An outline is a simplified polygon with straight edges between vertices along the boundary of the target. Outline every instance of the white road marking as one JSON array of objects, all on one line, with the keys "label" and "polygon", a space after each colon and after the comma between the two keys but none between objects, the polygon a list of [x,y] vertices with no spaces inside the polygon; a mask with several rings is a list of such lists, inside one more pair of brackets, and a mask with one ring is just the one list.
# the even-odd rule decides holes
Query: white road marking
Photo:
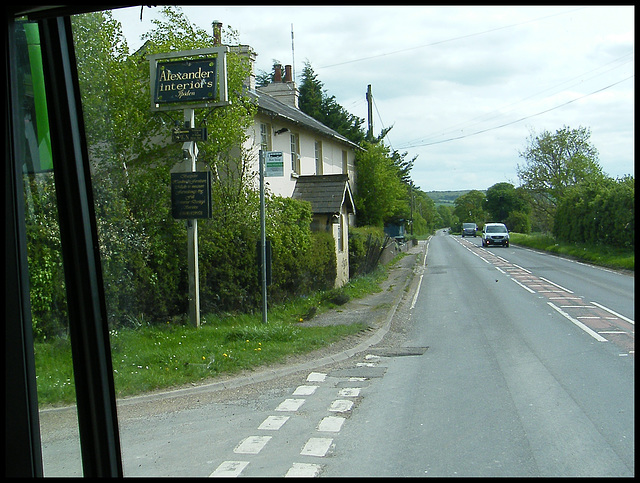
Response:
[{"label": "white road marking", "polygon": [[305,385],[301,385],[296,388],[292,395],[295,396],[306,396],[314,394],[315,390],[319,387],[318,386],[312,385],[313,386]]},{"label": "white road marking", "polygon": [[258,428],[262,430],[279,430],[289,418],[289,416],[269,416],[264,420]]},{"label": "white road marking", "polygon": [[233,451],[240,454],[258,454],[264,447],[272,437],[270,436],[249,436],[242,441]]},{"label": "white road marking", "polygon": [[360,392],[360,388],[344,388],[339,391],[339,396],[342,397],[355,397],[359,396]]},{"label": "white road marking", "polygon": [[321,465],[314,464],[308,463],[293,463],[292,467],[288,471],[285,475],[285,477],[317,477],[321,469]]},{"label": "white road marking", "polygon": [[591,329],[578,320],[573,318],[568,314],[552,303],[551,302],[547,302],[551,307],[584,331],[600,342],[607,342],[607,340]]},{"label": "white road marking", "polygon": [[418,285],[411,304],[410,309],[410,310],[414,309],[416,304],[419,293],[423,279],[424,274],[421,274],[419,280]]},{"label": "white road marking", "polygon": [[274,410],[279,411],[297,411],[304,403],[306,399],[286,399]]},{"label": "white road marking", "polygon": [[244,469],[249,463],[248,461],[225,461],[218,466],[218,467],[209,477],[237,477]]},{"label": "white road marking", "polygon": [[531,293],[535,293],[535,291],[533,290],[521,283],[517,280],[515,278],[511,278],[512,282],[513,281],[529,292]]},{"label": "white road marking", "polygon": [[634,321],[622,315],[617,313],[610,309],[602,305],[592,301],[591,303],[596,306],[628,322],[634,325],[635,325]]},{"label": "white road marking", "polygon": [[305,445],[300,453],[302,455],[315,456],[320,457],[324,457],[328,451],[333,441],[333,438],[310,438]]},{"label": "white road marking", "polygon": [[531,274],[532,272],[516,264],[514,264],[514,266],[523,271],[527,273]]},{"label": "white road marking", "polygon": [[566,292],[570,293],[574,293],[574,292],[559,285],[549,280],[542,277],[539,278],[544,281],[559,288]]},{"label": "white road marking", "polygon": [[345,412],[350,411],[353,406],[353,401],[347,400],[337,400],[333,401],[329,409],[329,411],[334,412]]},{"label": "white road marking", "polygon": [[323,382],[328,374],[323,373],[313,372],[312,372],[308,375],[307,380],[309,382]]},{"label": "white road marking", "polygon": [[325,432],[339,432],[346,418],[335,416],[327,416],[322,419],[318,425],[317,430]]}]

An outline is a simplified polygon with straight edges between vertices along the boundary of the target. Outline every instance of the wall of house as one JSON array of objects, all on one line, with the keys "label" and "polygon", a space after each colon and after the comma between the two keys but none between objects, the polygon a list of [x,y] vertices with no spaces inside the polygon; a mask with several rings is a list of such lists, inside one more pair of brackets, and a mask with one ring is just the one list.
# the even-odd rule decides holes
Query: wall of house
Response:
[{"label": "wall of house", "polygon": [[[298,175],[316,175],[315,143],[317,139],[322,142],[322,174],[344,174],[344,163],[343,152],[346,152],[347,173],[349,177],[352,190],[355,186],[355,178],[354,151],[343,145],[319,134],[301,129],[292,123],[259,115],[257,115],[253,125],[245,149],[250,153],[251,159],[255,160],[252,164],[257,173],[259,167],[258,163],[261,135],[261,124],[266,124],[269,128],[270,134],[267,138],[270,151],[283,151],[284,169],[284,177],[267,177],[265,181],[272,193],[287,197],[292,196],[296,180]],[[292,169],[291,154],[291,134],[297,134],[299,139],[300,172],[296,174]],[[286,127],[288,131],[278,134],[274,132]]]},{"label": "wall of house", "polygon": [[316,231],[327,230],[332,234],[335,244],[336,262],[336,277],[334,287],[338,288],[349,282],[349,267],[348,244],[348,214],[344,206],[338,219],[332,215],[318,214],[314,215],[312,225],[312,230]]}]

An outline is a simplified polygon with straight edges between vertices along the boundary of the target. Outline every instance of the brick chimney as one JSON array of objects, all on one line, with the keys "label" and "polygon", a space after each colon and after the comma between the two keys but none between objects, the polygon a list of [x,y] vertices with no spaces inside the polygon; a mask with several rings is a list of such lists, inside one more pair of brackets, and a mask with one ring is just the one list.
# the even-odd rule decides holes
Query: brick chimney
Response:
[{"label": "brick chimney", "polygon": [[275,68],[274,81],[266,86],[258,88],[258,90],[273,97],[283,103],[293,107],[298,108],[298,103],[299,91],[292,78],[292,65],[285,65],[285,76],[283,82],[282,75],[282,69],[280,65],[276,65]]},{"label": "brick chimney", "polygon": [[213,40],[214,46],[220,46],[221,44],[222,24],[219,20],[215,20],[212,22],[213,32]]}]

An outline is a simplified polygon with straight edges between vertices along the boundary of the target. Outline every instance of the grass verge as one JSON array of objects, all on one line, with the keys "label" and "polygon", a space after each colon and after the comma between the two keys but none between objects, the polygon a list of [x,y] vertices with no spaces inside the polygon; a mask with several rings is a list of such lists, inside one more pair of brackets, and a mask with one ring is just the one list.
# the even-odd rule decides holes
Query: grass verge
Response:
[{"label": "grass verge", "polygon": [[[154,390],[171,388],[216,378],[223,374],[231,374],[284,360],[289,356],[307,353],[364,330],[365,324],[301,327],[300,322],[355,298],[380,291],[380,282],[386,278],[387,270],[381,266],[376,272],[353,280],[341,288],[317,293],[309,297],[302,297],[269,309],[267,324],[262,323],[262,313],[242,314],[204,315],[199,329],[168,323],[163,326],[141,325],[137,328],[110,330],[110,338],[115,389],[118,397],[130,396]],[[35,351],[39,406],[64,405],[75,403],[75,394],[70,341],[61,339],[35,344]]]},{"label": "grass verge", "polygon": [[512,243],[554,253],[594,264],[600,266],[618,269],[622,269],[634,271],[635,254],[633,250],[626,250],[619,248],[603,246],[594,246],[582,244],[569,244],[557,243],[554,237],[548,235],[536,234],[529,235],[516,233],[510,233],[510,239]]}]

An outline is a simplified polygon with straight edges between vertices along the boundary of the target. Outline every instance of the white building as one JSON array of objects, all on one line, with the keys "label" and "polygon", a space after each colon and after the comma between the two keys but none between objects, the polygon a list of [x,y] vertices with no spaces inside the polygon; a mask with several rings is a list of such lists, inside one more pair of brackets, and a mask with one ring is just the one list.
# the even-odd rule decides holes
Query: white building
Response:
[{"label": "white building", "polygon": [[291,66],[285,66],[284,79],[278,67],[273,82],[265,87],[255,88],[253,71],[248,86],[249,95],[256,98],[258,110],[245,147],[258,170],[259,150],[283,152],[284,168],[283,176],[265,178],[270,192],[282,196],[310,201],[314,218],[311,228],[316,231],[325,230],[332,233],[335,241],[337,265],[336,287],[341,286],[349,280],[348,246],[348,227],[355,223],[355,208],[353,197],[355,186],[355,153],[359,146],[301,111],[298,106],[298,90],[291,76]]}]

